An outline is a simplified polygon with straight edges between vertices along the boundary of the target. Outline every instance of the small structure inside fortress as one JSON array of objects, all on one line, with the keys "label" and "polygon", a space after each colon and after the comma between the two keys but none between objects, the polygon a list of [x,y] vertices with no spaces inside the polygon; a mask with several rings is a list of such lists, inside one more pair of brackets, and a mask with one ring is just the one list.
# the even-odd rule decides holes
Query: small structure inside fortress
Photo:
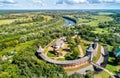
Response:
[{"label": "small structure inside fortress", "polygon": [[114,53],[115,57],[116,57],[120,56],[120,47],[116,49],[118,50]]},{"label": "small structure inside fortress", "polygon": [[[89,45],[87,49],[86,47],[86,54],[82,57],[81,57],[74,59],[71,60],[63,59],[67,56],[69,58],[68,56],[72,53],[69,49],[71,48],[67,46],[69,46],[66,38],[61,38],[57,40],[55,40],[57,41],[52,44],[51,43],[51,48],[50,46],[46,48],[48,49],[50,49],[53,51],[50,51],[54,54],[52,55],[45,55],[48,53],[44,52],[45,50],[41,47],[39,47],[38,51],[37,49],[38,56],[39,56],[44,60],[50,63],[52,63],[60,65],[66,68],[77,67],[81,66],[88,63],[93,60],[93,57],[96,56],[97,52],[98,52],[99,44],[98,45],[99,40],[97,39],[93,40],[95,41]],[[77,47],[81,55],[81,50],[82,50],[81,46],[78,44],[79,45],[75,44],[78,46],[75,46],[76,51],[77,49]],[[65,51],[63,50],[67,50],[66,49],[70,51]],[[62,52],[64,54],[59,54]],[[74,40],[73,38],[72,42]],[[73,54],[72,56],[74,56]]]},{"label": "small structure inside fortress", "polygon": [[54,54],[58,56],[59,56],[59,49],[64,47],[64,46],[66,39],[64,38],[62,38],[60,39],[53,44],[52,46],[54,50]]}]

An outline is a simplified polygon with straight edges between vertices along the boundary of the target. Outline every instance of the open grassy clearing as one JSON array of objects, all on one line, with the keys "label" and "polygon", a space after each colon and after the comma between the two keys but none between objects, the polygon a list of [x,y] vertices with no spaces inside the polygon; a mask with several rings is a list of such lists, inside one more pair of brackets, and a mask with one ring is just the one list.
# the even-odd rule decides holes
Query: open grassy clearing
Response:
[{"label": "open grassy clearing", "polygon": [[[20,26],[34,26],[35,23],[39,23],[40,21],[36,21],[38,22],[34,22],[24,23],[20,24]],[[44,17],[45,20],[42,21],[44,24],[44,22],[48,22],[49,20],[54,19],[50,16],[46,16],[42,15],[40,16]]]},{"label": "open grassy clearing", "polygon": [[115,13],[109,12],[99,12],[98,15],[110,15]]},{"label": "open grassy clearing", "polygon": [[[6,48],[3,48],[0,53],[0,56],[5,54],[6,55],[13,51],[15,52],[19,52],[28,47],[32,47],[34,42],[36,42],[36,40],[34,39],[39,39],[41,40],[37,43],[35,43],[40,45],[38,46],[47,45],[47,44],[44,43],[49,43],[49,41],[52,41],[51,38],[54,37],[53,39],[60,36],[61,35],[63,36],[62,34],[66,35],[66,34],[67,30],[62,31],[60,27],[61,25],[60,23],[56,23],[57,25],[52,24],[56,22],[57,21],[51,22],[48,24],[42,22],[49,22],[49,20],[54,19],[54,17],[47,15],[40,15],[43,16],[45,18],[40,24],[40,21],[32,22],[29,21],[24,23],[12,25],[4,25],[8,27],[3,27],[3,30],[1,25],[1,30],[0,30],[3,35],[6,35],[1,38],[0,43],[6,43],[11,41],[18,40],[18,42],[20,38],[27,35],[27,38],[29,38],[29,36],[28,34],[31,34],[31,35],[36,38],[34,38],[29,39],[24,42],[19,43],[13,47],[10,46]],[[109,15],[112,13],[106,13],[102,12],[98,14],[100,15],[86,14],[82,14],[84,15],[82,18],[82,15],[78,13],[79,26],[80,25],[85,24],[92,27],[93,26],[95,26],[95,31],[92,31],[93,32],[96,34],[104,35],[109,33],[109,29],[108,31],[107,28],[102,29],[97,27],[99,23],[107,21],[112,21],[113,19],[107,15]],[[114,73],[120,69],[120,66],[118,66],[111,64],[114,61],[114,58],[112,57],[110,57],[109,60],[110,63],[108,63],[107,68],[109,70],[113,72]],[[81,39],[81,43],[80,44],[84,52],[84,54],[86,53],[86,49],[89,45],[92,42]],[[27,17],[36,15],[38,15],[33,13],[33,14],[26,13],[22,16],[24,17],[19,17],[23,15],[16,14],[18,17],[15,17],[19,19],[16,20],[21,20],[26,18]],[[98,73],[100,74],[95,75],[95,78],[107,78],[110,76],[106,73],[104,72]],[[48,44],[45,48],[45,54],[49,56],[54,59],[55,55],[51,55],[53,54],[49,52],[47,54],[47,50],[46,47],[48,48],[49,45],[52,45],[50,44]],[[66,59],[63,56],[55,59],[60,60],[62,61]],[[8,22],[5,20],[6,22],[1,23],[1,21],[0,22],[1,24],[0,25],[5,24],[10,24],[9,19]],[[16,34],[20,32],[16,32],[14,31],[19,31],[22,30],[24,31],[22,34]],[[91,31],[92,30],[88,29],[88,31],[83,35],[88,36],[87,32]],[[73,14],[75,15],[70,14],[72,15],[67,15],[72,18],[73,17],[77,15]],[[79,69],[77,68],[73,69],[72,69],[69,71],[74,70],[72,71]],[[99,55],[97,55],[95,60],[99,58]],[[71,33],[72,34],[75,34],[72,32],[74,28],[69,30],[72,30]],[[79,32],[77,33],[83,33],[78,30],[75,30]],[[40,32],[39,35],[33,35],[35,34],[39,34],[37,33]],[[55,20],[59,21],[57,17],[57,20],[55,17]],[[9,32],[9,34],[4,34],[5,32],[7,33]],[[45,37],[47,39],[45,39],[41,37]],[[111,49],[112,46],[111,45],[109,49]],[[94,35],[89,35],[96,37]],[[61,52],[63,50],[60,50],[60,54]],[[87,66],[86,64],[85,66],[81,66],[83,67]],[[55,33],[55,36],[52,35]],[[9,31],[10,29],[11,31],[10,33]],[[108,40],[106,39],[106,41],[110,41]],[[88,38],[91,40],[93,39]],[[58,35],[59,32],[60,35]],[[69,34],[67,33],[69,36],[70,34]],[[67,47],[66,44],[65,47]],[[84,26],[83,29],[85,28]],[[30,33],[35,33],[33,34]],[[109,38],[111,37],[106,37]],[[76,26],[75,28],[77,28]],[[25,31],[23,30],[25,29]],[[86,39],[85,37],[84,39]],[[23,52],[25,52],[24,50]],[[5,29],[7,30],[4,30]],[[10,36],[7,36],[8,35]],[[44,44],[41,44],[42,43]]]},{"label": "open grassy clearing", "polygon": [[0,20],[0,25],[7,24],[9,24],[15,21],[15,19],[6,19],[4,20]]},{"label": "open grassy clearing", "polygon": [[84,56],[86,53],[86,49],[89,45],[89,44],[92,42],[81,39],[80,44],[83,50]]},{"label": "open grassy clearing", "polygon": [[106,16],[92,16],[90,17],[96,19],[88,23],[88,25],[93,26],[98,26],[99,23],[104,22],[110,21],[114,20],[110,17]]},{"label": "open grassy clearing", "polygon": [[51,16],[47,16],[41,15],[46,19],[44,20],[45,22],[50,20],[53,19]]},{"label": "open grassy clearing", "polygon": [[71,68],[65,69],[65,71],[69,72],[73,71],[71,72],[78,70],[79,70],[88,66],[91,66],[89,65],[91,64],[87,63],[81,66],[75,67],[77,68],[73,68],[69,69]]},{"label": "open grassy clearing", "polygon": [[10,47],[5,49],[0,52],[0,56],[5,55],[3,54],[9,53],[13,51],[17,52],[22,50],[23,49],[28,48],[26,47],[32,46],[32,44],[37,40],[31,40],[33,41],[29,41],[25,43],[22,43],[14,47]]},{"label": "open grassy clearing", "polygon": [[86,24],[87,25],[94,26],[98,26],[98,24],[103,22],[112,21],[114,19],[112,18],[111,17],[102,15],[96,16],[90,15],[92,16],[85,16],[90,18],[89,19],[85,18],[78,18],[78,23],[79,21],[78,25]]},{"label": "open grassy clearing", "polygon": [[109,78],[110,75],[106,72],[103,71],[99,73],[94,75],[94,78]]},{"label": "open grassy clearing", "polygon": [[[69,48],[70,45],[67,43],[64,44],[64,47],[59,49],[59,51],[60,55],[58,56],[55,55],[53,49],[52,45],[57,41],[57,40],[58,39],[54,40],[50,43],[44,48],[45,54],[49,57],[53,59],[60,60],[65,60],[66,55],[70,55],[72,53],[68,50],[70,50],[70,46]],[[90,42],[82,39],[80,39],[80,45],[77,46],[78,49],[80,53],[79,57],[83,57],[86,53],[86,48],[89,46]],[[82,51],[82,52],[81,53],[81,51]]]},{"label": "open grassy clearing", "polygon": [[109,32],[105,29],[99,28],[95,28],[95,31],[90,31],[93,32],[96,34],[107,34]]}]

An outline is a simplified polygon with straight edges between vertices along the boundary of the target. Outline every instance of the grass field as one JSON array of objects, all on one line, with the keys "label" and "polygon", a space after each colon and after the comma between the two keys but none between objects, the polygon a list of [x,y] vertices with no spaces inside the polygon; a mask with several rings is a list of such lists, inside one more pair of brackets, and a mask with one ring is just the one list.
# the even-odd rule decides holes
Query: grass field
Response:
[{"label": "grass field", "polygon": [[103,22],[112,21],[114,19],[108,16],[101,15],[95,16],[96,15],[92,16],[93,15],[89,16],[86,16],[92,19],[82,18],[78,18],[78,23],[79,21],[78,25],[86,24],[87,25],[94,26],[98,26],[98,24]]},{"label": "grass field", "polygon": [[117,65],[114,63],[115,59],[113,56],[111,56],[112,53],[111,53],[113,46],[109,46],[108,44],[108,49],[110,56],[108,62],[106,69],[107,67],[107,69],[115,74],[116,74],[117,71],[120,70],[120,65]]},{"label": "grass field", "polygon": [[5,24],[9,24],[13,22],[14,21],[16,20],[14,19],[7,19],[5,20],[0,20],[0,25]]},{"label": "grass field", "polygon": [[110,15],[115,13],[109,12],[100,12],[97,14],[102,15]]},{"label": "grass field", "polygon": [[88,23],[88,25],[93,26],[97,26],[99,23],[107,21],[111,21],[114,20],[110,17],[106,16],[91,16],[91,18],[97,19],[95,20],[94,20]]},{"label": "grass field", "polygon": [[109,78],[110,75],[107,73],[103,71],[98,74],[96,74],[95,73],[94,78]]},{"label": "grass field", "polygon": [[[54,16],[44,15],[40,15],[44,17],[44,19],[42,21],[38,20],[34,22],[35,21],[24,22],[19,24],[19,23],[14,25],[9,23],[15,22],[13,21],[18,20],[27,20],[26,18],[30,16],[32,16],[35,14],[29,14],[29,13],[26,15],[24,15],[20,17],[17,17],[19,14],[16,16],[16,19],[10,19],[0,20],[0,25],[7,24],[9,25],[4,25],[4,27],[0,26],[1,27],[0,34],[4,34],[3,38],[0,39],[0,43],[6,43],[11,41],[18,40],[25,35],[27,35],[27,38],[29,38],[29,34],[32,34],[32,36],[29,42],[29,40],[23,43],[22,42],[17,44],[13,47],[14,46],[9,46],[0,51],[0,57],[2,57],[2,55],[6,55],[12,52],[18,52],[22,51],[25,52],[23,50],[30,47],[33,47],[33,43],[39,40],[39,38],[41,38],[40,40],[44,41],[43,42],[43,45],[47,40],[46,38],[46,41],[42,40],[42,36],[43,38],[45,35],[48,40],[52,37],[48,37],[53,35],[50,35],[56,33],[54,34],[62,33],[62,27],[61,29],[59,25],[62,22],[58,23],[57,22],[58,21],[63,19],[59,19],[55,18],[56,22],[50,22],[49,22],[52,18],[54,20]],[[85,16],[78,14],[78,24],[80,25],[85,24],[89,26],[94,28],[96,30],[91,32],[102,35],[104,34],[108,34],[110,33],[108,29],[107,31],[107,28],[101,29],[103,28],[98,28],[98,24],[104,22],[111,21],[114,19],[108,16],[109,15],[113,13],[107,12],[99,12],[98,15],[88,14],[82,14]],[[61,55],[62,57],[57,58],[51,51],[51,54],[48,48],[58,39],[52,39],[54,40],[45,47],[44,46],[44,51],[46,55],[53,59],[56,57],[56,60],[62,60],[60,61],[67,60],[64,58],[64,54],[61,54]],[[117,66],[114,64],[113,63],[115,59],[114,57],[109,57],[109,63],[108,63],[106,68],[115,74],[116,74],[116,70],[117,72],[120,68],[120,66]],[[92,42],[82,39],[81,40],[80,44],[84,52],[85,55],[86,53],[86,49],[89,45]],[[94,77],[97,78],[109,78],[109,74],[103,71],[103,72],[100,73],[95,75]],[[88,64],[88,63],[84,65],[76,68],[70,69],[66,69],[66,71],[75,71],[82,68],[89,66],[90,64]],[[100,55],[100,52],[101,46],[99,46],[99,53],[96,55],[95,62],[99,59]],[[65,15],[72,18],[76,15],[72,15],[73,14],[69,15]],[[109,51],[111,51],[112,50],[112,46],[108,46]],[[62,36],[67,35],[64,32]],[[38,34],[39,31],[39,34],[40,35],[33,35],[36,34]],[[21,30],[25,32],[23,33],[21,32]],[[20,31],[16,33],[15,31]],[[47,21],[49,24],[46,24]],[[57,24],[55,25],[54,23],[55,23]],[[26,32],[24,31],[25,29],[26,31]],[[41,32],[43,32],[44,33],[40,33]],[[7,32],[8,34],[8,35],[6,34]],[[65,47],[68,48],[68,46]],[[33,53],[35,52],[34,50]],[[1,19],[1,15],[0,17]],[[84,35],[86,35],[85,33]],[[32,37],[36,37],[34,38]],[[61,53],[61,49],[60,52]],[[58,30],[59,29],[61,30]],[[35,33],[33,34],[32,33]],[[57,38],[57,35],[56,36]]]},{"label": "grass field", "polygon": [[80,44],[83,50],[84,54],[86,54],[86,49],[90,44],[91,42],[81,39]]},{"label": "grass field", "polygon": [[105,29],[99,28],[95,28],[95,31],[91,31],[97,34],[107,34],[109,32]]}]

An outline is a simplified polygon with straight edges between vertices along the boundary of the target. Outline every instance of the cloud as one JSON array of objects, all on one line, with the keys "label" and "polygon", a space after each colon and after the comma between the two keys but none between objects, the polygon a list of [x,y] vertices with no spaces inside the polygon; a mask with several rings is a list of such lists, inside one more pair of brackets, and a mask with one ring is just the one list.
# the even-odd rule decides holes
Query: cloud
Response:
[{"label": "cloud", "polygon": [[103,2],[107,3],[111,2],[115,2],[115,0],[99,0],[99,2]]},{"label": "cloud", "polygon": [[59,0],[55,3],[58,4],[63,4],[63,0]]},{"label": "cloud", "polygon": [[118,3],[120,3],[120,0],[114,0]]},{"label": "cloud", "polygon": [[3,6],[1,3],[0,6]]},{"label": "cloud", "polygon": [[96,4],[103,3],[120,3],[120,0],[57,0],[56,4],[65,4],[63,3],[70,4],[79,4],[84,3],[94,4],[98,3]]},{"label": "cloud", "polygon": [[33,3],[35,3],[34,7],[35,6],[45,6],[47,4],[43,1],[45,0],[32,0]]},{"label": "cloud", "polygon": [[100,3],[99,0],[88,0],[88,3],[94,4],[95,3]]},{"label": "cloud", "polygon": [[43,3],[43,0],[31,0],[35,3]]},{"label": "cloud", "polygon": [[70,4],[74,4],[85,3],[88,1],[86,0],[59,0],[55,3],[58,4],[64,4],[62,3]]},{"label": "cloud", "polygon": [[14,0],[0,0],[0,3],[9,4],[15,4],[17,2]]}]

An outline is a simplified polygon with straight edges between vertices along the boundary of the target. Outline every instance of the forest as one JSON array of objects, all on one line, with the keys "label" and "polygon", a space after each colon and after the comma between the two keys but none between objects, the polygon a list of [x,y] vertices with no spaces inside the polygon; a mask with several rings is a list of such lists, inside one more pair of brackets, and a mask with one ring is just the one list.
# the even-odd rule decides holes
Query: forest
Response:
[{"label": "forest", "polygon": [[[63,68],[63,67],[54,64],[50,64],[46,62],[41,59],[41,61],[36,55],[36,50],[37,50],[39,46],[46,47],[53,39],[57,39],[62,37],[67,36],[67,37],[76,35],[80,36],[82,40],[92,41],[96,38],[98,38],[100,42],[101,45],[106,46],[107,46],[111,54],[116,45],[117,49],[120,45],[120,13],[117,11],[110,11],[110,14],[107,15],[103,13],[108,13],[105,11],[64,11],[60,11],[10,11],[8,12],[4,11],[0,13],[0,78],[94,78],[94,75],[92,71],[87,71],[87,74],[85,75],[80,74],[76,73],[70,76],[67,76],[67,74]],[[117,72],[120,68],[119,64],[120,60],[120,57],[116,58],[112,57],[110,57],[109,62],[110,62],[107,67],[107,69],[111,70],[110,67],[117,69],[114,71],[113,69],[112,72]],[[64,18],[63,17],[69,18],[75,21],[76,25],[72,26],[73,27],[64,26],[65,22]],[[116,66],[118,67],[114,67],[114,60],[116,59],[118,63]],[[71,51],[77,49],[76,46],[70,46],[72,47]],[[82,44],[80,43],[82,42],[78,42],[76,38],[76,41],[74,41],[75,45],[78,43]],[[75,56],[71,58],[76,58],[79,53]],[[70,42],[68,42],[72,44],[74,43]],[[110,64],[111,63],[113,63],[113,65]],[[104,74],[99,74],[102,75]]]}]

